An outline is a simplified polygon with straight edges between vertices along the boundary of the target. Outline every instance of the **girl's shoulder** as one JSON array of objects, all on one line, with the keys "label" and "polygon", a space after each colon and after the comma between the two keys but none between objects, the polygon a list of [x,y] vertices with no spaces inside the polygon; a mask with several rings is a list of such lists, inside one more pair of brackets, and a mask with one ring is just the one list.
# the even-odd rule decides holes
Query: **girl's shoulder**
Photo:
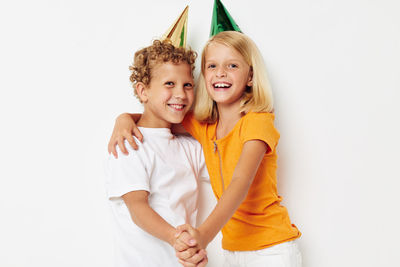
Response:
[{"label": "girl's shoulder", "polygon": [[242,117],[244,123],[253,122],[261,122],[266,121],[273,122],[275,118],[275,117],[274,113],[264,112],[248,112],[247,114]]},{"label": "girl's shoulder", "polygon": [[277,132],[277,131],[274,124],[274,120],[275,116],[274,113],[264,112],[248,112],[244,117],[243,115],[240,129],[241,127],[241,132],[246,135],[250,133],[252,136],[252,133],[260,133],[265,132],[263,133]]},{"label": "girl's shoulder", "polygon": [[280,135],[274,124],[274,119],[275,115],[273,113],[263,112],[249,112],[243,117],[242,124],[240,128],[240,137],[243,143],[250,140],[255,140],[255,139],[264,141],[270,148],[270,151],[274,150],[278,142]]}]

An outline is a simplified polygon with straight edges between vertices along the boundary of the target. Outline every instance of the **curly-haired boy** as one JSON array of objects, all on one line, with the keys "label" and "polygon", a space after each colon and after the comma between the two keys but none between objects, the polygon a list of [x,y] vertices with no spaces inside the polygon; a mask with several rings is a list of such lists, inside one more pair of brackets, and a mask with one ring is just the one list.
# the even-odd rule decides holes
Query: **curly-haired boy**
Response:
[{"label": "curly-haired boy", "polygon": [[[124,154],[118,151],[119,158],[110,155],[107,165],[107,193],[110,200],[116,229],[116,263],[117,267],[139,266],[154,267],[158,266],[175,267],[180,266],[173,247],[176,241],[176,226],[188,223],[192,225],[196,222],[197,211],[198,179],[202,177],[208,177],[200,144],[190,137],[182,136],[174,136],[171,132],[172,125],[181,122],[193,103],[194,97],[194,91],[193,72],[196,53],[189,49],[175,47],[167,41],[155,40],[152,45],[136,52],[134,58],[134,64],[129,68],[132,72],[130,79],[133,84],[135,94],[144,106],[144,111],[137,123],[144,137],[143,142],[138,142],[138,150],[130,149],[129,154]],[[198,250],[199,266],[204,266],[207,262],[206,252],[195,247],[192,248]]]}]

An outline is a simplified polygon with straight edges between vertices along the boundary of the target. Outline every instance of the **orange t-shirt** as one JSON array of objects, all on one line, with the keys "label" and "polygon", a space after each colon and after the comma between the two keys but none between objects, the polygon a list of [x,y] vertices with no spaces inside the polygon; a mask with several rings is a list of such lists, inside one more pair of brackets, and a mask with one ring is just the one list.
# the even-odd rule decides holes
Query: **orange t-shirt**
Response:
[{"label": "orange t-shirt", "polygon": [[201,143],[203,149],[213,191],[218,200],[230,183],[236,165],[239,159],[244,142],[255,139],[264,141],[270,148],[263,158],[252,184],[245,199],[228,222],[222,229],[222,245],[223,249],[234,251],[242,251],[257,250],[298,238],[301,234],[295,225],[291,224],[286,208],[280,205],[282,198],[278,195],[276,175],[277,161],[276,147],[280,136],[274,125],[274,113],[259,113],[249,112],[240,119],[232,130],[223,138],[216,140],[216,129],[217,123],[210,124],[198,122],[191,113],[187,114],[182,124],[189,133]]}]

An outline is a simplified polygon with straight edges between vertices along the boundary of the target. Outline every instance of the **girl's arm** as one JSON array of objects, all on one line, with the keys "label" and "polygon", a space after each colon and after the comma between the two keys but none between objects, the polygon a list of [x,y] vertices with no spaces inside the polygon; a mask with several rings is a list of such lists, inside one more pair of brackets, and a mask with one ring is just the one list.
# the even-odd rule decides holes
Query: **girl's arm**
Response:
[{"label": "girl's arm", "polygon": [[[127,156],[128,152],[125,146],[124,141],[126,139],[130,145],[136,151],[138,147],[132,135],[138,138],[142,143],[143,139],[143,136],[138,128],[136,124],[139,120],[142,114],[123,113],[117,117],[114,127],[112,135],[108,144],[108,152],[113,154],[117,159],[118,157],[116,146],[118,145],[122,153],[126,154]],[[172,133],[177,134],[185,134],[187,133],[182,124],[174,124],[171,129]]]},{"label": "girl's arm", "polygon": [[125,146],[124,141],[126,139],[133,149],[137,151],[138,147],[132,135],[136,136],[141,142],[143,139],[143,137],[136,124],[136,123],[140,118],[142,114],[137,114],[123,113],[117,117],[114,127],[112,135],[108,144],[108,152],[113,154],[115,158],[118,158],[118,154],[116,150],[116,146],[118,145],[122,153],[126,155],[129,154]]},{"label": "girl's arm", "polygon": [[188,133],[184,127],[183,127],[182,123],[178,123],[180,124],[173,124],[171,128],[171,132],[174,134],[188,134]]},{"label": "girl's arm", "polygon": [[239,160],[235,168],[232,179],[230,184],[222,195],[214,209],[204,222],[196,229],[191,228],[190,225],[184,225],[177,228],[178,232],[185,231],[189,232],[202,248],[206,248],[207,246],[233,215],[245,198],[252,183],[261,162],[269,146],[264,142],[260,140],[249,140],[244,145]]}]

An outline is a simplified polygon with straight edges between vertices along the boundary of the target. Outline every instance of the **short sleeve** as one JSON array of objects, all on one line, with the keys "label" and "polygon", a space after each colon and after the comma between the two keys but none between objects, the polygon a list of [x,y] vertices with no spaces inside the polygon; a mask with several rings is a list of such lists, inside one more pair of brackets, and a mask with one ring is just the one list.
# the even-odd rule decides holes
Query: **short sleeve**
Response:
[{"label": "short sleeve", "polygon": [[262,140],[268,145],[270,149],[268,153],[275,151],[280,135],[274,125],[274,114],[270,113],[248,113],[244,119],[241,130],[241,138],[243,145],[246,141],[253,140]]},{"label": "short sleeve", "polygon": [[201,133],[200,128],[201,130],[201,123],[195,119],[193,112],[188,112],[185,116],[183,122],[182,120],[182,124],[186,131],[190,133],[189,134],[197,140],[199,140]]},{"label": "short sleeve", "polygon": [[132,149],[126,141],[125,146],[127,147],[129,154],[125,156],[117,146],[118,158],[115,158],[111,153],[106,162],[106,185],[107,195],[109,199],[118,198],[129,192],[141,190],[150,191],[150,179],[149,170],[145,167],[149,165],[147,159],[143,157],[145,153],[139,151],[144,148],[140,146],[138,151]]},{"label": "short sleeve", "polygon": [[209,176],[202,147],[200,143],[192,137],[185,136],[181,136],[179,137],[187,141],[190,145],[190,152],[192,161],[198,181],[208,181],[209,183]]},{"label": "short sleeve", "polygon": [[199,170],[198,174],[199,180],[200,181],[205,181],[210,182],[210,179],[208,171],[206,165],[203,151],[200,145],[199,145],[200,147],[198,155],[199,163],[198,162]]}]

